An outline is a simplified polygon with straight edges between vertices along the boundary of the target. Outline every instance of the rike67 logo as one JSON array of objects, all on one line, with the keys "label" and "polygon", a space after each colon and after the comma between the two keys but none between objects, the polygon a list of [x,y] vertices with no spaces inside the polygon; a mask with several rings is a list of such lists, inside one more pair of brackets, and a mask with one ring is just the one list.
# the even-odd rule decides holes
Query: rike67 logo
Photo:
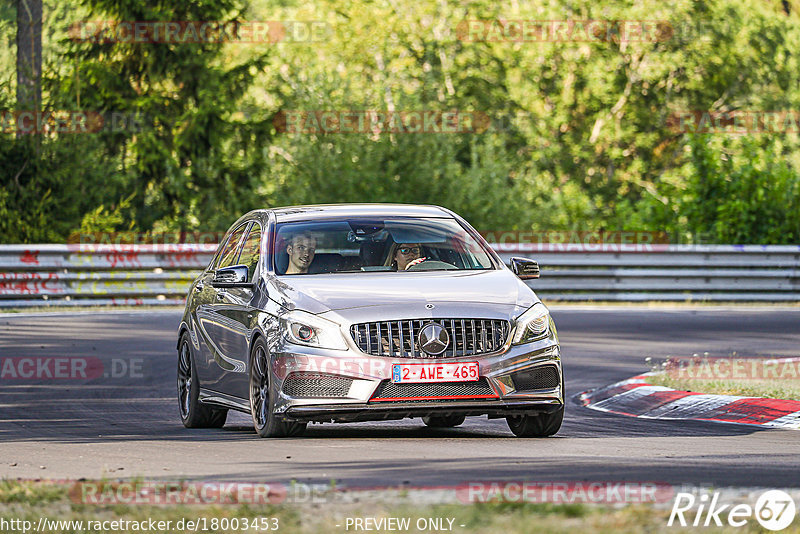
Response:
[{"label": "rike67 logo", "polygon": [[701,527],[715,526],[722,527],[726,524],[733,527],[740,527],[746,525],[753,518],[765,529],[773,531],[783,530],[793,522],[796,512],[794,500],[788,493],[780,490],[769,490],[759,496],[754,507],[747,504],[719,504],[720,492],[715,492],[711,497],[707,494],[696,495],[691,493],[679,492],[675,498],[668,522],[668,526],[678,525],[683,526]]}]

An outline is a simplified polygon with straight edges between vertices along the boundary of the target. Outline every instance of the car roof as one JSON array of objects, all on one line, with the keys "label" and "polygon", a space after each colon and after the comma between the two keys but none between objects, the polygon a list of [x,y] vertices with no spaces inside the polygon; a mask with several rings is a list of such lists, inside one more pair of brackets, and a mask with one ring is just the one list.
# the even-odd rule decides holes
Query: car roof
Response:
[{"label": "car roof", "polygon": [[385,203],[365,203],[357,204],[335,204],[282,207],[273,209],[277,223],[292,222],[320,219],[359,217],[426,217],[453,218],[452,213],[442,207],[431,205],[395,204]]}]

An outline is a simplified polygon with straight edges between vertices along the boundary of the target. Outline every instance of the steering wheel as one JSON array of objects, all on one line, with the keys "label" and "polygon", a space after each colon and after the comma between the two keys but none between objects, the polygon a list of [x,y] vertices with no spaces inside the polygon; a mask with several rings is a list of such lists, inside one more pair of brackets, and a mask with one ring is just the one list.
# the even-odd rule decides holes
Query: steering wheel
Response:
[{"label": "steering wheel", "polygon": [[409,266],[406,270],[409,271],[442,270],[454,269],[457,270],[458,268],[454,265],[442,261],[436,260],[431,260],[426,258],[422,261],[418,263]]}]

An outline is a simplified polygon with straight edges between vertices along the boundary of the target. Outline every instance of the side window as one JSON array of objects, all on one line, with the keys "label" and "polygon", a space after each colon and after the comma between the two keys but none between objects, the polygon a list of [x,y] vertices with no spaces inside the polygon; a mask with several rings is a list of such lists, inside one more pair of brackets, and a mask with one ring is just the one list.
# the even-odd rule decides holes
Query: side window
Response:
[{"label": "side window", "polygon": [[260,256],[261,230],[261,225],[254,222],[246,239],[239,259],[238,264],[248,266],[248,282],[252,282]]},{"label": "side window", "polygon": [[249,223],[245,223],[237,228],[231,235],[222,252],[220,258],[217,268],[227,267],[235,264],[241,243],[244,237],[245,231]]}]

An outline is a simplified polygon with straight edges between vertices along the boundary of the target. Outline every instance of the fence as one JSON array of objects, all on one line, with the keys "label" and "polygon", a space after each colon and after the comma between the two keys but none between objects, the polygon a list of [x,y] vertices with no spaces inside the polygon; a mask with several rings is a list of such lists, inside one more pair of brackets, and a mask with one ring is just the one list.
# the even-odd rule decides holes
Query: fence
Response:
[{"label": "fence", "polygon": [[[499,244],[494,246],[506,263],[514,255],[539,260],[543,277],[528,283],[543,300],[596,301],[740,301],[800,302],[800,246],[713,245],[701,246],[654,245],[608,246],[599,249],[559,244]],[[11,308],[43,306],[118,305],[182,305],[191,280],[209,261],[216,246],[207,245],[12,245],[0,246],[0,307]]]}]

